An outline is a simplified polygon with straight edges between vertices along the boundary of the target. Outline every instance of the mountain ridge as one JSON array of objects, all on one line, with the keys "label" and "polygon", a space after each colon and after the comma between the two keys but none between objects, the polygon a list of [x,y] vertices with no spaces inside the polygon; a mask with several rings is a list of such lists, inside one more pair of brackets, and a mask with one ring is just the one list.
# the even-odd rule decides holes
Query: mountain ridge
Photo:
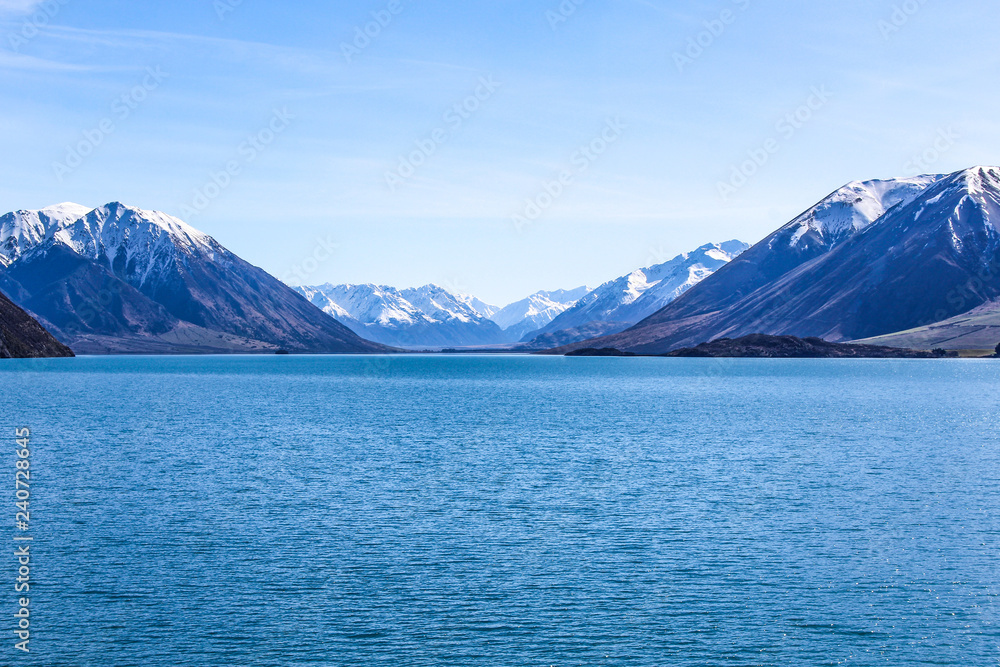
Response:
[{"label": "mountain ridge", "polygon": [[497,345],[507,342],[509,338],[492,318],[502,310],[471,295],[453,293],[433,283],[421,287],[400,289],[391,286],[370,284],[346,284],[336,285],[328,283],[315,286],[297,286],[292,288],[323,311],[360,335],[386,344],[407,347],[460,347],[482,345]]},{"label": "mountain ridge", "polygon": [[720,269],[749,248],[748,244],[736,239],[720,243],[710,243],[659,264],[639,269],[603,284],[583,297],[574,305],[556,317],[546,326],[524,337],[522,341],[537,349],[554,340],[573,338],[581,340],[576,332],[623,330],[654,313]]},{"label": "mountain ridge", "polygon": [[[611,347],[642,353],[661,353],[723,337],[733,338],[754,333],[826,338],[836,342],[883,335],[960,314],[949,301],[949,293],[964,285],[973,285],[960,310],[966,312],[1000,295],[1000,283],[994,274],[986,280],[975,280],[998,256],[1000,237],[992,221],[1000,219],[1000,170],[992,167],[976,167],[953,174],[848,184],[773,233],[668,306],[623,332],[552,351],[565,352],[576,346]],[[831,210],[840,222],[848,218],[861,224],[837,225],[835,234],[821,224]],[[855,191],[863,185],[870,196],[869,200]]]},{"label": "mountain ridge", "polygon": [[389,352],[387,347],[366,341],[326,316],[278,280],[227,250],[213,238],[169,215],[112,202],[95,210],[69,203],[34,211],[19,211],[0,216],[0,283],[16,303],[45,323],[57,338],[88,353],[142,352],[147,342],[150,350],[159,354],[174,347],[178,353],[266,352],[284,348],[298,352],[327,353]]}]

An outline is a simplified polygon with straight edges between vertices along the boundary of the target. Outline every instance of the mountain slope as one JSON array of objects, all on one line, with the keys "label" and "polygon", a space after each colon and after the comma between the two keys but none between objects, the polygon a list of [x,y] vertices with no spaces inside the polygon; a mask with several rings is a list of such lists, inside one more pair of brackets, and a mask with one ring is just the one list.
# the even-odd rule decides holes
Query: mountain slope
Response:
[{"label": "mountain slope", "polygon": [[582,326],[535,335],[529,334],[532,338],[528,341],[513,347],[518,351],[535,352],[570,346],[581,341],[595,339],[617,333],[629,328],[633,323],[619,322],[591,322]]},{"label": "mountain slope", "polygon": [[258,352],[283,348],[298,352],[329,353],[382,352],[387,348],[364,340],[324,314],[278,280],[233,254],[213,239],[171,216],[113,203],[73,218],[83,208],[66,205],[36,212],[18,212],[0,218],[0,246],[5,252],[3,285],[20,304],[53,326],[53,333],[72,346],[91,352]]},{"label": "mountain slope", "polygon": [[994,351],[1000,342],[1000,301],[991,301],[967,313],[925,326],[881,336],[855,341],[868,344],[921,349],[972,350]]},{"label": "mountain slope", "polygon": [[0,291],[0,359],[17,358],[72,357],[74,352],[58,341],[27,313],[12,302]]},{"label": "mountain slope", "polygon": [[531,345],[537,349],[554,340],[581,340],[575,332],[621,330],[651,315],[727,264],[750,246],[740,241],[734,240],[719,244],[707,244],[691,252],[682,254],[665,263],[638,270],[602,285],[586,295],[542,328],[529,334]]},{"label": "mountain slope", "polygon": [[[1000,219],[1000,169],[979,167],[945,176],[851,184],[765,239],[682,297],[625,332],[586,343],[586,347],[614,347],[634,351],[660,353],[724,336],[732,338],[753,333],[811,336],[840,341],[872,337],[931,323],[972,309],[1000,295],[1000,281],[991,266],[997,266],[1000,236],[992,221]],[[827,224],[831,211],[837,211],[836,224]],[[884,213],[865,223],[882,209]]]}]

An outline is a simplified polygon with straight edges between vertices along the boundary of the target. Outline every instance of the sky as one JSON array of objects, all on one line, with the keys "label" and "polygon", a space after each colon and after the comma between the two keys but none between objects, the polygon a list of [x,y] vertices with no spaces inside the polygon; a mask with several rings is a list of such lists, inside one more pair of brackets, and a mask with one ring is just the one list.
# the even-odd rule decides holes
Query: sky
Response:
[{"label": "sky", "polygon": [[433,283],[501,306],[539,290],[593,286],[706,244],[734,238],[753,243],[851,180],[941,173],[1000,162],[998,22],[995,3],[984,0],[845,0],[835,3],[795,3],[760,0],[667,1],[663,0],[502,0],[462,3],[427,0],[370,0],[280,3],[257,0],[175,0],[170,3],[138,3],[121,0],[0,0],[0,210],[34,209],[69,200],[91,207],[115,201],[179,216],[250,262],[293,284],[376,283],[403,288]]}]

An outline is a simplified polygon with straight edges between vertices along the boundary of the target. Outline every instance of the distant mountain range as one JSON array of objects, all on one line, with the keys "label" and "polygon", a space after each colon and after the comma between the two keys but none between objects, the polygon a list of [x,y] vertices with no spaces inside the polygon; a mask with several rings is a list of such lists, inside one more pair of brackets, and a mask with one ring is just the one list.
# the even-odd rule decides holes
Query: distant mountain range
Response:
[{"label": "distant mountain range", "polygon": [[720,269],[748,248],[748,244],[741,241],[733,240],[722,243],[705,245],[691,252],[683,254],[661,264],[638,270],[604,284],[590,292],[543,327],[521,340],[536,349],[543,349],[593,337],[592,331],[601,335],[623,330],[653,314]]},{"label": "distant mountain range", "polygon": [[281,282],[236,256],[210,237],[171,216],[114,203],[93,210],[70,203],[35,211],[20,211],[0,216],[0,288],[11,300],[38,319],[58,339],[80,353],[219,353],[275,351],[280,348],[302,353],[341,353],[386,352],[388,347],[364,340],[319,310]]},{"label": "distant mountain range", "polygon": [[493,346],[516,342],[527,332],[536,330],[568,308],[589,291],[587,287],[549,292],[539,292],[503,308],[488,304],[472,296],[452,293],[436,285],[401,290],[393,287],[370,285],[326,285],[293,288],[312,303],[350,328],[361,336],[390,345],[414,348]]},{"label": "distant mountain range", "polygon": [[952,174],[848,183],[751,248],[738,240],[706,245],[660,264],[633,272],[597,287],[538,292],[503,308],[433,285],[407,289],[370,285],[326,285],[291,288],[230,252],[212,238],[169,215],[113,203],[94,210],[68,203],[36,211],[19,211],[0,216],[0,289],[12,303],[0,302],[0,355],[37,348],[43,353],[61,353],[38,325],[78,353],[231,353],[235,352],[380,353],[399,348],[490,347],[558,353],[587,348],[657,355],[721,338],[734,339],[753,334],[820,338],[835,342],[859,341],[907,348],[992,349],[1000,339],[1000,185],[1000,168],[977,167]]},{"label": "distant mountain range", "polygon": [[435,284],[419,288],[399,290],[393,287],[370,285],[327,285],[294,288],[314,305],[361,336],[390,345],[410,347],[440,347],[474,345],[490,345],[504,342],[502,329],[488,317],[499,310],[471,297],[453,294]]},{"label": "distant mountain range", "polygon": [[[894,341],[910,347],[918,340],[947,349],[958,349],[973,342],[969,335],[995,325],[1000,307],[1000,235],[994,221],[1000,220],[1000,169],[978,167],[948,175],[883,181],[854,182],[837,191],[747,251],[676,300],[626,331],[553,350],[557,353],[578,348],[614,348],[633,352],[658,354],[723,337],[733,338],[755,333],[823,338],[834,342],[867,339],[884,344]],[[893,337],[888,335],[929,326],[937,333]]]},{"label": "distant mountain range", "polygon": [[455,294],[435,285],[401,290],[392,287],[371,285],[323,285],[294,288],[312,303],[362,336],[389,345],[408,347],[456,347],[513,345],[517,349],[543,349],[625,329],[661,308],[730,261],[750,246],[738,240],[719,244],[709,244],[656,266],[638,270],[609,282],[594,290],[584,287],[569,290],[541,291],[502,308],[487,304],[471,296]]}]

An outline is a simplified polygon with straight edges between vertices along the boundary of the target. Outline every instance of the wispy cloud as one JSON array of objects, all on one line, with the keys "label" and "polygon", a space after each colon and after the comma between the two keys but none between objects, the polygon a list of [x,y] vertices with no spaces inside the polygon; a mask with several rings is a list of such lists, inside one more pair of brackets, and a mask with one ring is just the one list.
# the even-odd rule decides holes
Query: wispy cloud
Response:
[{"label": "wispy cloud", "polygon": [[[88,53],[89,70],[102,71],[117,68],[121,52],[153,54],[157,59],[173,59],[179,52],[191,57],[209,57],[214,65],[232,64],[242,68],[251,68],[256,78],[264,71],[275,71],[312,77],[316,87],[306,96],[386,90],[421,89],[439,80],[444,72],[479,72],[476,68],[445,61],[404,58],[390,60],[406,69],[388,76],[383,73],[384,60],[372,57],[368,65],[347,66],[336,49],[277,45],[264,42],[172,32],[129,29],[86,29],[60,25],[49,25],[44,28],[44,34],[50,43],[63,45],[58,51],[70,62],[77,60],[80,53]],[[0,60],[0,65],[19,66],[17,62]],[[19,64],[22,69],[30,65],[26,61]]]},{"label": "wispy cloud", "polygon": [[189,53],[193,46],[202,49],[218,61],[226,61],[246,64],[258,63],[304,74],[312,74],[339,69],[330,65],[336,62],[333,51],[274,45],[267,43],[171,32],[143,30],[100,30],[51,25],[44,28],[47,38],[87,47],[88,51],[111,53],[125,51],[136,53],[141,51],[171,54],[181,49]]},{"label": "wispy cloud", "polygon": [[42,4],[44,0],[0,0],[0,14],[25,14],[33,12],[38,6]]},{"label": "wispy cloud", "polygon": [[90,66],[57,62],[35,57],[11,53],[0,49],[0,70],[26,70],[56,72],[81,72],[108,71],[115,68],[101,68]]}]

